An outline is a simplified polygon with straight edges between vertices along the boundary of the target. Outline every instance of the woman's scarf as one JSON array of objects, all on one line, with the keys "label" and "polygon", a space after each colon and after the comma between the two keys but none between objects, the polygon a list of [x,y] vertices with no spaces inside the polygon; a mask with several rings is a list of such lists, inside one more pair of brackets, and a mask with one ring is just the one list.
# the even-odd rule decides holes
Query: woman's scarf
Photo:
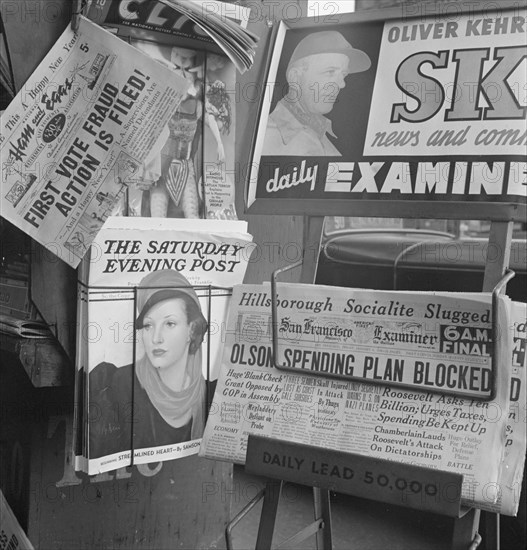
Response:
[{"label": "woman's scarf", "polygon": [[195,354],[188,356],[186,368],[187,379],[189,379],[189,384],[180,391],[173,391],[164,384],[159,375],[158,371],[150,362],[146,355],[136,363],[136,375],[141,385],[145,390],[151,402],[165,421],[172,427],[177,428],[187,423],[189,419],[189,412],[192,419],[191,435],[192,439],[200,438],[203,432],[204,424],[205,390],[205,382],[201,372],[202,356],[200,348]]}]

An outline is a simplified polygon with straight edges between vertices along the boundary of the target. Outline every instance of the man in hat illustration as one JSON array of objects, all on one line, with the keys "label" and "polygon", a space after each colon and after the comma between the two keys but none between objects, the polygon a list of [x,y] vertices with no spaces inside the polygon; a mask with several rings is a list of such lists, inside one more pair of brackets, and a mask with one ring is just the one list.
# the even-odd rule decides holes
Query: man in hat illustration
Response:
[{"label": "man in hat illustration", "polygon": [[301,40],[295,48],[287,66],[286,77],[289,87],[287,95],[281,99],[269,117],[262,151],[262,155],[291,156],[341,156],[340,152],[330,140],[328,136],[336,138],[332,131],[331,122],[325,115],[331,112],[348,75],[368,70],[372,62],[366,53],[353,47],[339,32],[327,30],[312,33]]}]

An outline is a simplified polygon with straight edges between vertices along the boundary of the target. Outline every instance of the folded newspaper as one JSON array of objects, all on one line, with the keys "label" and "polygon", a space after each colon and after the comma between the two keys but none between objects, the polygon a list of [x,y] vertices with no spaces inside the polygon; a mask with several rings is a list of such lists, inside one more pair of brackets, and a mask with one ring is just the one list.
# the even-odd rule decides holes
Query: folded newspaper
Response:
[{"label": "folded newspaper", "polygon": [[139,169],[188,89],[188,81],[160,63],[152,63],[152,59],[82,16],[77,33],[68,27],[4,112],[0,120],[0,139],[2,216],[21,229],[73,267],[77,266],[104,222],[118,204],[126,190],[126,183]]},{"label": "folded newspaper", "polygon": [[[272,349],[271,296],[269,285],[244,285],[234,288],[227,326],[222,368],[200,450],[200,456],[244,464],[248,434],[255,434],[397,461],[463,474],[462,503],[476,507],[511,512],[517,505],[510,494],[500,491],[501,473],[510,464],[516,479],[525,454],[525,441],[509,449],[515,457],[504,455],[511,389],[512,331],[502,330],[496,374],[496,394],[491,400],[438,392],[458,386],[475,392],[486,386],[490,352],[493,346],[489,313],[492,297],[487,294],[414,293],[362,290],[332,287],[279,284],[277,364],[298,363],[298,373],[275,368]],[[349,381],[325,375],[338,366],[343,369],[367,371],[369,380]],[[510,327],[510,301],[500,296],[497,315],[500,328]],[[358,311],[357,304],[381,305],[391,302],[400,308],[396,311]],[[417,380],[415,386],[401,387],[391,384],[408,376]],[[414,337],[393,337],[389,343],[377,340],[386,332]],[[446,341],[445,334],[458,349],[443,348],[439,342]]]},{"label": "folded newspaper", "polygon": [[498,499],[495,504],[488,504],[485,509],[499,514],[513,516],[517,514],[521,495],[527,444],[526,419],[526,411],[527,395],[526,388],[527,378],[526,374],[527,364],[527,303],[512,302],[512,321],[511,325],[513,341],[512,362],[512,373],[510,397],[510,405],[506,430],[505,450],[500,470]]},{"label": "folded newspaper", "polygon": [[92,245],[79,270],[79,329],[77,339],[77,360],[75,438],[76,468],[93,474],[135,464],[175,459],[197,453],[208,408],[220,368],[223,327],[233,285],[243,280],[250,253],[251,236],[246,232],[246,222],[237,221],[189,220],[110,217]]}]

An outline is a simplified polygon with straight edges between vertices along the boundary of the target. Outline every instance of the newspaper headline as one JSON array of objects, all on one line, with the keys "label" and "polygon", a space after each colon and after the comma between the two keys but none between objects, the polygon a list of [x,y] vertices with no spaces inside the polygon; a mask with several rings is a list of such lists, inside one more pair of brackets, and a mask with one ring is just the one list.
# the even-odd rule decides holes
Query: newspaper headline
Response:
[{"label": "newspaper headline", "polygon": [[[340,292],[327,287],[309,291],[309,300],[305,288],[297,287],[298,295],[289,290],[285,297],[280,291],[277,298],[277,329],[281,343],[276,363],[290,369],[306,370],[351,379],[385,382],[396,385],[419,386],[429,390],[443,390],[468,396],[490,396],[493,376],[491,357],[493,349],[491,307],[473,300],[464,300],[461,296],[444,301],[433,295],[350,290],[344,301]],[[259,347],[234,344],[231,362],[251,364]],[[263,292],[244,292],[241,298],[242,305],[271,305],[270,296]]]}]

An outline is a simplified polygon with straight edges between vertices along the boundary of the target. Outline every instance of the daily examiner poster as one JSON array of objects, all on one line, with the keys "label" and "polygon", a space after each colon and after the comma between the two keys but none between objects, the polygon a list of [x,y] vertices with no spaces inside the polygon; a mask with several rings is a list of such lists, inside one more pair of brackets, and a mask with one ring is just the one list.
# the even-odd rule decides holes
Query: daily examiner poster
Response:
[{"label": "daily examiner poster", "polygon": [[[442,216],[453,203],[465,203],[457,217],[483,213],[493,219],[524,219],[527,194],[527,80],[526,9],[518,3],[504,2],[478,12],[478,3],[459,2],[459,9],[443,14],[385,20],[357,20],[353,14],[333,24],[316,25],[312,23],[282,24],[277,30],[267,76],[248,177],[247,205],[249,212],[320,213],[321,200],[327,201],[326,213],[346,215],[384,215],[388,204],[392,216],[397,205],[406,204],[404,215],[408,215],[408,201],[434,202]],[[485,203],[499,206],[481,210]]]}]

